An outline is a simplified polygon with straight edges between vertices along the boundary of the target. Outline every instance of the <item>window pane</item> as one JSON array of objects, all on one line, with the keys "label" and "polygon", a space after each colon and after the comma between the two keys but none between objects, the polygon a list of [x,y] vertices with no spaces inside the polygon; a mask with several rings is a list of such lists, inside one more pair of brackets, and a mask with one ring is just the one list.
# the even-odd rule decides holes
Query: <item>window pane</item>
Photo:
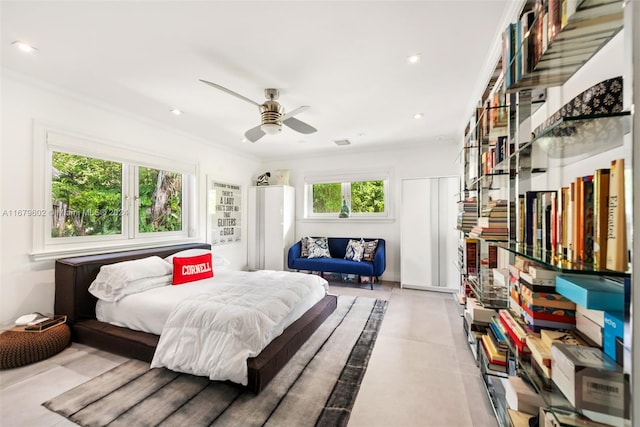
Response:
[{"label": "window pane", "polygon": [[52,220],[51,237],[62,237],[121,234],[122,230],[121,192],[122,186],[122,164],[88,157],[58,152],[52,152]]},{"label": "window pane", "polygon": [[385,211],[384,198],[384,181],[380,180],[375,181],[353,182],[351,184],[351,209],[353,213],[380,213]]},{"label": "window pane", "polygon": [[312,188],[313,200],[313,213],[339,213],[342,205],[342,187],[341,183],[329,183],[325,184],[313,184]]},{"label": "window pane", "polygon": [[151,232],[182,231],[182,174],[161,170],[139,167],[139,223],[138,228],[140,232]]}]

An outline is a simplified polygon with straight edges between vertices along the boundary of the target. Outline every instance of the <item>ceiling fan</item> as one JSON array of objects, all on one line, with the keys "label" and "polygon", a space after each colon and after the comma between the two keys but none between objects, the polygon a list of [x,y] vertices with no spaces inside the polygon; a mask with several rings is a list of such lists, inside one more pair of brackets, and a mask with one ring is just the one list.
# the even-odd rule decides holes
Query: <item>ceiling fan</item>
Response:
[{"label": "ceiling fan", "polygon": [[296,131],[305,134],[310,134],[318,131],[315,128],[293,117],[294,116],[310,108],[309,106],[301,106],[285,114],[284,109],[277,101],[279,94],[278,89],[270,88],[265,89],[265,97],[268,99],[262,105],[256,102],[220,85],[204,80],[200,79],[201,82],[211,86],[259,107],[261,115],[261,124],[245,132],[245,136],[250,142],[255,142],[266,134],[276,134],[280,132],[283,124]]}]

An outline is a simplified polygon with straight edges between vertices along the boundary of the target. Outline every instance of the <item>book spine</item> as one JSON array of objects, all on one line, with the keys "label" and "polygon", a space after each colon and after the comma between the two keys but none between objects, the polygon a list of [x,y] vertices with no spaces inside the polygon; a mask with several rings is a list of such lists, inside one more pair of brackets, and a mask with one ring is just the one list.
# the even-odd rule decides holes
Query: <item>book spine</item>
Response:
[{"label": "book spine", "polygon": [[537,196],[537,192],[533,191],[527,191],[525,195],[525,220],[524,241],[526,245],[533,246],[534,238],[534,209],[535,205],[534,203]]},{"label": "book spine", "polygon": [[594,262],[595,269],[603,269],[606,265],[607,241],[607,225],[608,209],[610,169],[599,169],[595,171],[593,183],[594,193],[594,207],[593,211],[594,223],[594,228],[593,232],[594,236],[593,246]]},{"label": "book spine", "polygon": [[574,242],[575,252],[572,261],[577,262],[581,261],[584,255],[584,248],[583,231],[584,227],[583,206],[583,200],[584,196],[583,187],[583,181],[581,177],[575,179],[575,186],[576,192],[574,200],[574,214],[575,212],[574,221]]},{"label": "book spine", "polygon": [[552,256],[555,256],[556,252],[558,248],[558,195],[556,191],[551,194],[551,216],[550,220],[551,224],[551,248]]},{"label": "book spine", "polygon": [[626,271],[628,262],[627,250],[626,233],[625,205],[624,182],[624,159],[619,159],[611,162],[610,173],[609,206],[608,212],[607,247],[606,268],[615,271]]},{"label": "book spine", "polygon": [[594,214],[593,175],[583,177],[583,216],[582,214],[583,219],[582,223],[583,229],[583,258],[580,260],[585,263],[593,263],[593,238],[594,234],[593,230],[594,224]]},{"label": "book spine", "polygon": [[563,187],[561,190],[562,198],[561,202],[562,206],[562,210],[560,219],[561,223],[560,229],[561,239],[561,246],[559,251],[562,258],[567,258],[568,238],[568,232],[569,224],[568,220],[569,202],[569,187]]},{"label": "book spine", "polygon": [[566,220],[567,228],[567,238],[566,259],[570,261],[573,259],[574,249],[574,234],[573,232],[574,216],[575,183],[571,182],[569,187],[567,205],[567,222]]}]

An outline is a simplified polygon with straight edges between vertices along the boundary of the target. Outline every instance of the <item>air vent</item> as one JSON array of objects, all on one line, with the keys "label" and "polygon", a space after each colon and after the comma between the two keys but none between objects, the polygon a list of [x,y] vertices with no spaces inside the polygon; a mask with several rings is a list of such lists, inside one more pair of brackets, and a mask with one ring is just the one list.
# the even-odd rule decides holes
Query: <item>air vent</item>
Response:
[{"label": "air vent", "polygon": [[339,146],[343,146],[350,145],[351,143],[349,140],[345,139],[341,140],[334,140],[334,143]]}]

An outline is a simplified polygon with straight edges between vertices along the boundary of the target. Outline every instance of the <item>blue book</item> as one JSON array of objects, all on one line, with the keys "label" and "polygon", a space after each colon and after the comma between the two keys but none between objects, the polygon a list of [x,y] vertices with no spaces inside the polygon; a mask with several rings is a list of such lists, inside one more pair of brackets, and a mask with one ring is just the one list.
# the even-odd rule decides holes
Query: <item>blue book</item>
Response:
[{"label": "blue book", "polygon": [[580,275],[570,276],[558,275],[556,278],[556,292],[562,295],[585,308],[590,309],[608,311],[623,311],[624,305],[624,287],[619,283],[597,276],[584,276]]},{"label": "blue book", "polygon": [[616,361],[616,337],[622,338],[624,335],[624,313],[620,312],[605,312],[604,315],[603,342],[603,352]]}]

